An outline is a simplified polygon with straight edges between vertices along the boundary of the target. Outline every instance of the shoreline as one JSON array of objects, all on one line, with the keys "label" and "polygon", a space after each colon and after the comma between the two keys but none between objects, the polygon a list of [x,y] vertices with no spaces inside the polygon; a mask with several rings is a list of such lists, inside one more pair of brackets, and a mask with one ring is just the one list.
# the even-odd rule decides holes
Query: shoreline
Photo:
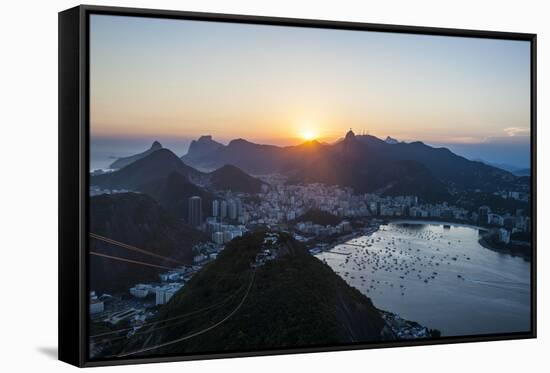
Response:
[{"label": "shoreline", "polygon": [[481,236],[478,240],[479,245],[486,249],[503,254],[509,255],[513,257],[520,257],[527,261],[531,262],[531,246],[529,246],[529,251],[526,251],[526,248],[517,246],[513,247],[500,247],[491,243],[487,239],[488,234],[491,232],[491,228],[487,228],[466,223],[462,223],[443,220],[440,221],[431,219],[432,220],[414,219],[404,219],[400,218],[396,219],[387,218],[383,220],[388,224],[392,223],[395,224],[417,224],[440,225],[448,225],[460,227],[467,227],[481,231]]},{"label": "shoreline", "polygon": [[347,235],[339,237],[325,249],[320,250],[318,254],[329,252],[337,246],[345,244],[346,242],[356,238],[364,236],[368,237],[377,232],[382,225],[397,224],[416,224],[439,225],[447,225],[459,227],[465,227],[478,230],[482,232],[478,241],[479,245],[486,249],[496,252],[509,255],[515,257],[520,257],[527,261],[531,262],[531,246],[529,246],[529,252],[526,252],[524,247],[498,247],[487,241],[487,236],[491,229],[466,223],[452,222],[445,220],[438,221],[438,220],[409,219],[397,218],[398,219],[383,218],[377,225],[362,229],[358,232],[351,233]]},{"label": "shoreline", "polygon": [[409,219],[399,218],[393,219],[390,217],[384,217],[375,219],[382,221],[374,226],[368,228],[364,228],[360,231],[336,238],[326,249],[322,249],[319,253],[327,252],[335,248],[336,246],[344,244],[348,241],[363,236],[369,237],[370,236],[378,231],[382,225],[395,224],[416,224],[439,225],[448,225],[460,227],[466,227],[486,232],[490,229],[465,223],[452,222],[445,220],[437,221],[439,220]]},{"label": "shoreline", "polygon": [[398,340],[423,339],[432,339],[441,337],[441,331],[437,329],[432,329],[422,325],[415,321],[406,319],[395,313],[376,308],[391,331],[394,337]]},{"label": "shoreline", "polygon": [[336,246],[345,244],[346,242],[359,237],[366,236],[370,236],[379,230],[381,224],[377,224],[376,226],[371,226],[368,228],[362,228],[360,232],[355,232],[336,238],[336,240],[330,244],[327,248],[320,250],[318,254],[314,254],[317,255],[323,253],[329,252],[335,248]]},{"label": "shoreline", "polygon": [[503,247],[499,247],[494,245],[487,241],[486,236],[487,235],[483,235],[478,241],[479,244],[486,249],[499,253],[509,255],[513,257],[520,257],[526,261],[531,262],[531,246],[529,246],[529,251],[526,252],[525,248]]},{"label": "shoreline", "polygon": [[440,220],[442,221],[432,219],[428,220],[420,219],[409,219],[411,218],[406,219],[400,218],[396,219],[386,218],[382,219],[389,223],[400,224],[417,224],[440,225],[448,225],[460,227],[466,227],[479,230],[485,231],[489,231],[489,228],[479,226],[466,223],[455,222],[446,220]]}]

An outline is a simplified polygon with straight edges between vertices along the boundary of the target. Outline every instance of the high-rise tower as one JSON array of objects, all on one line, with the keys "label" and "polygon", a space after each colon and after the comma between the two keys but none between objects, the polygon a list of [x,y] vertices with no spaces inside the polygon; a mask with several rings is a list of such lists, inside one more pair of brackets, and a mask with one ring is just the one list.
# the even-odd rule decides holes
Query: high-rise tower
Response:
[{"label": "high-rise tower", "polygon": [[201,197],[197,196],[189,197],[188,216],[188,224],[194,227],[200,226],[202,222],[202,201]]}]

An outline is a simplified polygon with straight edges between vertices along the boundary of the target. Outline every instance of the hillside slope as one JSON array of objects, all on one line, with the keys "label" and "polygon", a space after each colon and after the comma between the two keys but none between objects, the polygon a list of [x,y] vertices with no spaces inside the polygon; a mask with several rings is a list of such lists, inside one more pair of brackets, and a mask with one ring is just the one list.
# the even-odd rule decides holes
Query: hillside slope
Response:
[{"label": "hillside slope", "polygon": [[198,196],[202,199],[201,203],[203,216],[210,216],[212,202],[214,198],[212,194],[205,189],[188,181],[188,179],[180,173],[174,171],[166,176],[153,181],[141,187],[139,190],[155,198],[165,210],[169,212],[174,217],[187,222],[188,218],[189,204],[189,197]]},{"label": "hillside slope", "polygon": [[[288,235],[280,234],[276,245],[264,244],[264,232],[257,232],[232,241],[216,260],[208,265],[189,282],[159,313],[156,326],[139,330],[125,347],[113,347],[113,353],[122,356],[134,356],[152,354],[245,350],[331,345],[342,343],[376,341],[392,338],[379,312],[368,298],[350,286],[323,263],[307,253],[302,246]],[[267,248],[276,253],[276,258],[256,267],[252,266],[258,253]]]},{"label": "hillside slope", "polygon": [[185,162],[188,163],[200,159],[205,156],[211,153],[224,146],[224,145],[213,140],[211,135],[205,135],[196,140],[194,140],[190,143],[189,148],[187,154],[180,158]]},{"label": "hillside slope", "polygon": [[138,160],[143,158],[156,151],[163,148],[161,144],[157,141],[154,141],[150,148],[145,151],[141,153],[126,157],[119,158],[115,161],[109,166],[112,169],[120,169]]},{"label": "hillside slope", "polygon": [[153,152],[145,157],[140,159],[117,171],[111,173],[107,173],[91,177],[90,184],[96,186],[109,189],[125,189],[137,191],[150,183],[166,177],[173,172],[178,173],[188,179],[198,178],[202,174],[193,168],[184,164],[174,153],[167,149],[161,149]]},{"label": "hillside slope", "polygon": [[[95,234],[143,249],[178,261],[182,263],[190,263],[192,258],[192,246],[204,237],[202,233],[176,221],[152,198],[143,194],[129,193],[113,194],[104,194],[90,198],[90,233]],[[101,292],[126,291],[128,287],[140,281],[157,280],[156,274],[164,270],[114,260],[95,256],[90,256],[90,289]],[[90,237],[90,251],[170,267],[177,266],[177,263],[163,260],[131,251]]]},{"label": "hillside slope", "polygon": [[234,192],[255,193],[259,193],[261,190],[262,182],[260,179],[250,176],[240,169],[231,165],[226,165],[208,174],[211,185],[218,190],[229,190]]}]

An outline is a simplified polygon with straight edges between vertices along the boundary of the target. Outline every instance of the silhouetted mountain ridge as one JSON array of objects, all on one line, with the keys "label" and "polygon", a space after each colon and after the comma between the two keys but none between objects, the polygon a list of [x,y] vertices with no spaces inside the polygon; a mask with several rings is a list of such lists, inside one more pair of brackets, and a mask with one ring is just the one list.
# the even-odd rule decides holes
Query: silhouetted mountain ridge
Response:
[{"label": "silhouetted mountain ridge", "polygon": [[190,162],[199,159],[203,156],[212,152],[218,149],[224,145],[215,141],[214,141],[210,135],[205,136],[201,136],[198,140],[193,140],[190,144],[188,151],[188,153],[181,158],[185,162]]},{"label": "silhouetted mountain ridge", "polygon": [[140,191],[150,190],[152,184],[158,184],[159,180],[164,179],[173,174],[178,174],[182,177],[180,181],[184,179],[191,183],[199,185],[211,186],[215,189],[230,190],[236,192],[259,193],[262,184],[260,180],[249,175],[234,165],[224,165],[210,173],[205,173],[187,165],[171,151],[167,149],[160,149],[130,164],[124,168],[114,172],[91,176],[91,185],[109,189],[124,189]]},{"label": "silhouetted mountain ridge", "polygon": [[388,144],[372,136],[358,136],[357,138],[378,153],[382,154],[393,160],[407,160],[419,162],[425,166],[432,174],[436,178],[451,187],[461,189],[478,189],[492,191],[498,186],[500,187],[511,186],[517,182],[517,178],[511,173],[492,166],[469,160],[461,156],[455,154],[446,148],[435,148],[418,141],[407,143]]},{"label": "silhouetted mountain ridge", "polygon": [[233,192],[258,193],[261,189],[262,181],[247,174],[235,166],[226,165],[210,173],[203,173],[187,165],[168,149],[160,149],[115,172],[91,176],[90,185],[106,189],[124,189],[148,194],[157,200],[173,217],[187,221],[188,217],[188,201],[190,197],[197,196],[202,197],[202,207],[204,216],[209,216],[211,203],[214,198],[211,190],[228,190]]},{"label": "silhouetted mountain ridge", "polygon": [[116,189],[140,190],[145,186],[152,182],[169,175],[174,172],[178,173],[188,179],[199,178],[202,173],[184,163],[171,151],[163,148],[155,151],[144,157],[115,172],[103,174],[91,177],[91,185],[95,185],[103,188]]},{"label": "silhouetted mountain ridge", "polygon": [[225,165],[209,174],[210,181],[214,188],[218,190],[230,190],[234,192],[257,193],[261,192],[262,181],[247,174],[237,167],[232,165]]},{"label": "silhouetted mountain ridge", "polygon": [[530,168],[520,167],[508,164],[502,163],[491,163],[479,158],[477,159],[473,159],[473,161],[475,161],[483,163],[509,172],[515,175],[516,176],[528,176],[532,173],[531,172]]},{"label": "silhouetted mountain ridge", "polygon": [[213,169],[228,164],[241,168],[245,172],[256,174],[281,173],[289,175],[292,183],[309,182],[321,182],[353,187],[358,192],[382,192],[388,194],[401,193],[416,194],[420,196],[441,198],[456,190],[480,190],[492,192],[499,188],[515,188],[519,185],[523,185],[524,181],[509,172],[456,155],[447,148],[435,148],[418,141],[408,143],[382,140],[374,136],[366,135],[356,135],[350,130],[342,140],[330,145],[316,142],[307,142],[299,145],[283,147],[257,144],[241,139],[232,140],[228,145],[219,147],[195,160],[190,164],[200,167]]},{"label": "silhouetted mountain ridge", "polygon": [[[403,195],[414,194],[428,201],[447,199],[449,195],[443,183],[436,179],[428,169],[421,163],[409,160],[396,160],[378,152],[376,148],[363,144],[357,136],[348,135],[343,141],[333,145],[321,152],[306,165],[294,173],[289,180],[292,183],[302,183],[321,182],[326,184],[343,185],[353,188],[356,193],[376,192],[385,195]],[[393,147],[398,145],[388,145],[377,139],[380,143]]]},{"label": "silhouetted mountain ridge", "polygon": [[114,169],[120,169],[156,151],[163,148],[161,144],[157,141],[154,141],[150,148],[144,152],[127,157],[119,158],[108,167]]}]

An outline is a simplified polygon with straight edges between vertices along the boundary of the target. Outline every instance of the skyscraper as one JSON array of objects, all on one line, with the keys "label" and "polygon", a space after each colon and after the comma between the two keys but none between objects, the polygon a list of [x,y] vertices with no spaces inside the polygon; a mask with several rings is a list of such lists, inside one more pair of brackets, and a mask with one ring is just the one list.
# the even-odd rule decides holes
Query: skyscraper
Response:
[{"label": "skyscraper", "polygon": [[237,217],[238,217],[242,216],[243,210],[242,202],[239,198],[235,199],[236,207],[236,213]]},{"label": "skyscraper", "polygon": [[228,205],[228,210],[229,218],[233,220],[235,220],[237,217],[237,205],[235,201],[233,200],[229,200]]},{"label": "skyscraper", "polygon": [[217,217],[219,214],[219,202],[218,200],[214,200],[212,204],[212,215],[213,217]]},{"label": "skyscraper", "polygon": [[220,204],[220,218],[222,219],[226,217],[227,215],[227,202],[224,200],[222,200]]},{"label": "skyscraper", "polygon": [[189,201],[188,212],[188,221],[189,225],[196,227],[201,225],[202,219],[202,201],[200,196],[194,196],[189,198],[188,203]]},{"label": "skyscraper", "polygon": [[479,213],[479,222],[483,224],[488,224],[489,222],[489,214],[491,211],[489,207],[487,206],[481,206],[478,211]]}]

